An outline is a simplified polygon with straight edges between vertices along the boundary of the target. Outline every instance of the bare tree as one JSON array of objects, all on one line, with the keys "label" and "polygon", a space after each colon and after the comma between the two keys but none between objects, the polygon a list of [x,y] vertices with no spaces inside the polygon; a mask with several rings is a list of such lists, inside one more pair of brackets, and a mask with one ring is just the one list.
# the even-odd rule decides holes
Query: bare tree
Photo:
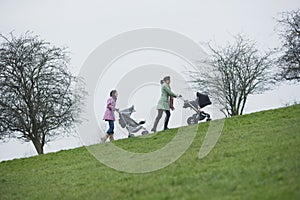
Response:
[{"label": "bare tree", "polygon": [[277,20],[280,26],[279,30],[279,34],[282,40],[282,47],[279,49],[283,52],[278,61],[278,63],[282,70],[280,73],[283,79],[288,80],[293,80],[300,81],[300,10],[288,12],[281,13],[281,18]]},{"label": "bare tree", "polygon": [[71,128],[79,119],[81,100],[83,93],[73,86],[81,81],[71,74],[68,69],[68,63],[69,61],[68,54],[65,48],[58,48],[51,45],[28,32],[18,37],[14,36],[12,33],[8,36],[0,35],[1,42],[0,45],[0,139],[15,137],[27,141],[32,141],[38,154],[43,154],[43,148],[46,143],[58,136],[67,133]]},{"label": "bare tree", "polygon": [[219,104],[221,110],[226,117],[237,115],[242,115],[246,104],[247,99],[250,94],[260,93],[269,89],[272,84],[274,84],[274,72],[272,69],[272,62],[270,58],[271,53],[260,54],[253,42],[240,35],[235,37],[235,41],[233,44],[229,44],[223,48],[214,48],[210,45],[209,45],[211,53],[210,58],[205,61],[199,61],[199,64],[208,64],[208,71],[195,72],[191,73],[192,82],[196,83],[196,87],[202,91],[209,93],[215,103]]}]

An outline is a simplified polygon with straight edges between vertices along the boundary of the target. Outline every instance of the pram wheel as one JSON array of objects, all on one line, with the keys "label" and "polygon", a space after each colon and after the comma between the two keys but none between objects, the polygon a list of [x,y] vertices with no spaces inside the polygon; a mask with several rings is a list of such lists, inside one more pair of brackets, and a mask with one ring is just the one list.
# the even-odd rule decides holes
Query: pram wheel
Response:
[{"label": "pram wheel", "polygon": [[134,134],[130,134],[129,133],[128,138],[136,136]]},{"label": "pram wheel", "polygon": [[146,130],[144,131],[140,134],[145,135],[150,133]]},{"label": "pram wheel", "polygon": [[198,120],[193,117],[189,117],[187,120],[187,123],[190,125],[197,124],[198,122]]}]

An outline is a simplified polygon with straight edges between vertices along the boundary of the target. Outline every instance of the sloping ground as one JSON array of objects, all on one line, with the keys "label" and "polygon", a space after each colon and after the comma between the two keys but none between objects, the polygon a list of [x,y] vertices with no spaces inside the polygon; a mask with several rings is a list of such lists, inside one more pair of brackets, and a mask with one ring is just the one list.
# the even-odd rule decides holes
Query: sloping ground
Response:
[{"label": "sloping ground", "polygon": [[[222,134],[219,139],[217,144],[207,157],[200,160],[198,154],[209,124],[204,122],[199,125],[196,137],[189,149],[175,162],[167,167],[151,173],[133,174],[120,172],[107,167],[94,158],[84,147],[76,149],[23,159],[8,161],[0,163],[0,199],[300,199],[300,105],[280,109],[261,112],[243,116],[226,119]],[[147,152],[160,148],[169,142],[176,133],[176,129],[158,133],[148,138],[132,138],[114,142],[121,147],[136,152]]]}]

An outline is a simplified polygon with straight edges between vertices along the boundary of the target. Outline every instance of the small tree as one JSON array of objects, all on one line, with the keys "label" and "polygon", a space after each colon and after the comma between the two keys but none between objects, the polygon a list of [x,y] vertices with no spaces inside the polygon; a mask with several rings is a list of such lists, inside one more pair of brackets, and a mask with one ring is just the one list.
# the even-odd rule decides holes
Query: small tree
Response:
[{"label": "small tree", "polygon": [[281,18],[277,20],[280,26],[279,30],[279,34],[282,40],[282,46],[280,49],[282,52],[282,54],[278,60],[278,63],[282,70],[280,74],[283,79],[288,80],[293,80],[300,81],[300,10],[288,12],[281,13]]},{"label": "small tree", "polygon": [[0,35],[1,41],[0,46],[0,138],[15,137],[28,141],[32,141],[38,154],[43,154],[43,149],[44,145],[55,137],[62,134],[58,130],[65,129],[67,134],[74,122],[78,121],[80,110],[82,91],[75,91],[75,83],[81,82],[77,78],[70,73],[67,66],[69,59],[65,48],[58,48],[50,45],[50,44],[27,32],[19,37],[12,35],[8,36]]},{"label": "small tree", "polygon": [[223,48],[213,48],[210,44],[211,55],[209,59],[210,60],[199,62],[200,65],[204,63],[209,65],[206,71],[196,72],[192,73],[192,82],[197,84],[196,87],[202,91],[209,92],[214,102],[220,105],[220,109],[226,117],[237,115],[242,115],[244,110],[247,99],[250,94],[260,93],[269,89],[270,85],[274,83],[273,79],[274,73],[271,67],[273,62],[270,59],[270,53],[260,55],[254,43],[240,35],[235,37],[235,41],[232,45],[230,44]]}]

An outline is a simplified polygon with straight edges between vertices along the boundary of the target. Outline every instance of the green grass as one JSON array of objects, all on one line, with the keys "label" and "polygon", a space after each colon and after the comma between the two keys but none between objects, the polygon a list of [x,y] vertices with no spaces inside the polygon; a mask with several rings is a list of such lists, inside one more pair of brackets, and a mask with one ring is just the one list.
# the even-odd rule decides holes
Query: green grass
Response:
[{"label": "green grass", "polygon": [[[120,172],[107,167],[94,158],[84,147],[50,154],[4,162],[0,163],[0,199],[300,199],[300,105],[262,112],[226,119],[222,134],[219,139],[217,144],[206,158],[199,160],[198,154],[209,124],[201,123],[198,128],[198,132],[194,141],[187,151],[177,161],[162,169],[154,172],[138,174]],[[158,133],[148,138],[137,138],[115,141],[116,145],[135,152],[149,152],[162,147],[172,139],[176,133],[176,129]]]}]

